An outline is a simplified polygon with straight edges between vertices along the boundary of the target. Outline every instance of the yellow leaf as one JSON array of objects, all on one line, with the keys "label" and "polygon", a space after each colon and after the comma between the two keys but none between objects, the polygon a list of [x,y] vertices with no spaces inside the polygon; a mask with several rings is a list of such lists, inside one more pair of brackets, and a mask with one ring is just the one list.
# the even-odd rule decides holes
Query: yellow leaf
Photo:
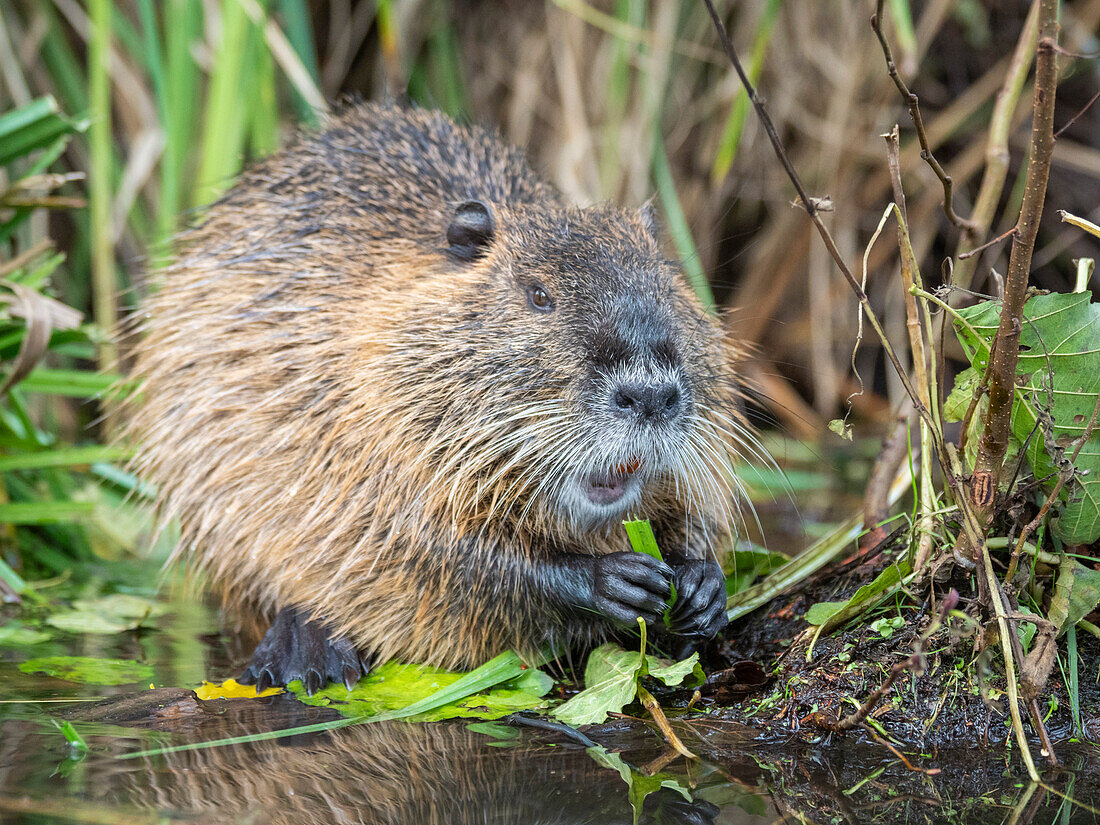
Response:
[{"label": "yellow leaf", "polygon": [[229,699],[234,698],[259,698],[278,694],[283,692],[283,688],[271,687],[258,694],[254,685],[243,685],[232,679],[228,679],[220,684],[205,681],[195,692],[198,698],[204,701],[219,698]]}]

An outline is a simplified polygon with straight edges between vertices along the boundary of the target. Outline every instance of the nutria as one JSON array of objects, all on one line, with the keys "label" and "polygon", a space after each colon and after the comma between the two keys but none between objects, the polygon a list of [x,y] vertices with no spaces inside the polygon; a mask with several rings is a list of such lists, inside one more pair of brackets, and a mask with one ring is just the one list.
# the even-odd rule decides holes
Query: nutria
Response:
[{"label": "nutria", "polygon": [[[732,461],[747,435],[739,413],[733,347],[662,251],[652,211],[572,207],[490,130],[459,125],[431,111],[359,103],[248,171],[180,242],[179,257],[143,307],[135,373],[143,382],[133,430],[142,445],[136,467],[157,486],[162,519],[178,518],[182,533],[175,557],[191,559],[229,604],[272,621],[243,678],[264,686],[301,678],[310,693],[331,679],[351,684],[374,662],[394,658],[452,668],[470,668],[509,648],[529,652],[549,642],[561,648],[595,643],[640,617],[655,623],[676,586],[671,632],[690,638],[712,637],[724,624],[724,580],[714,554],[726,545],[737,508]],[[666,561],[631,551],[621,521],[632,514],[650,518]]]}]

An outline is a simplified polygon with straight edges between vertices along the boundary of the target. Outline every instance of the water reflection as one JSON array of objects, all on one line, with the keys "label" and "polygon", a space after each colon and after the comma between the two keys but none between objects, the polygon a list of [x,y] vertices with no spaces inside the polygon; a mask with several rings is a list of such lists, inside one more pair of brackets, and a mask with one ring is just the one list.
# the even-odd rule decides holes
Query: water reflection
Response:
[{"label": "water reflection", "polygon": [[[761,741],[743,727],[702,718],[677,723],[684,741],[703,758],[690,764],[662,749],[660,739],[644,726],[622,722],[601,727],[592,734],[607,750],[592,753],[558,735],[454,722],[418,725],[397,722],[353,727],[318,734],[128,759],[118,758],[160,744],[198,742],[332,719],[331,710],[303,707],[284,695],[273,700],[198,703],[188,691],[169,690],[119,697],[91,705],[49,707],[51,716],[76,720],[92,751],[81,757],[44,717],[0,706],[0,823],[78,822],[135,825],[158,822],[401,825],[488,823],[615,825],[752,825],[783,822],[878,823],[1100,823],[1088,808],[1065,804],[1063,795],[1094,805],[1100,785],[1100,759],[1095,748],[1068,749],[1062,757],[1073,770],[1048,776],[1045,788],[1018,781],[1007,754],[972,751],[922,759],[943,769],[933,776],[907,769],[883,748],[852,742]],[[636,819],[630,797],[640,804]]]},{"label": "water reflection", "polygon": [[[674,785],[692,780],[668,778],[667,785],[646,797],[636,821],[624,778],[583,749],[568,744],[521,746],[470,730],[464,722],[417,725],[396,722],[348,728],[326,733],[123,760],[113,758],[139,746],[118,736],[120,730],[86,736],[94,751],[78,763],[66,760],[62,737],[50,738],[42,725],[26,720],[6,723],[0,753],[0,821],[38,822],[34,814],[81,821],[142,822],[167,819],[213,823],[277,823],[281,825],[318,825],[332,822],[377,825],[464,823],[588,823],[605,825],[713,825],[720,810],[698,788],[700,776],[715,784],[714,771],[696,771],[695,799],[687,800]],[[271,724],[273,709],[257,703],[232,702],[232,722],[218,725],[220,737],[255,731]],[[200,724],[173,742],[209,740],[214,725]],[[276,706],[273,714],[282,724],[308,721]],[[724,817],[722,823],[757,821]],[[184,705],[174,716],[189,714]]]}]

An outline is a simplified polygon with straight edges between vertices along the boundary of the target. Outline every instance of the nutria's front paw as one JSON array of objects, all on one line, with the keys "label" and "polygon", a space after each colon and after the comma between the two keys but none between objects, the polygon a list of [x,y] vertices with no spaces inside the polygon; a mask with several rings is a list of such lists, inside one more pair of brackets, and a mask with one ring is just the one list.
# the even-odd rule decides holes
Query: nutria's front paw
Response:
[{"label": "nutria's front paw", "polygon": [[307,692],[311,696],[330,682],[343,682],[350,691],[360,677],[369,673],[370,664],[347,639],[330,635],[322,622],[311,620],[293,608],[285,608],[279,612],[263,639],[253,653],[250,663],[238,681],[243,684],[255,684],[258,691],[274,686],[283,686],[296,679],[301,681]]},{"label": "nutria's front paw", "polygon": [[596,610],[612,621],[622,626],[634,626],[639,616],[649,623],[654,623],[662,616],[671,593],[670,584],[674,574],[672,569],[662,561],[641,553],[621,552],[597,557],[594,564],[593,577],[593,604]]},{"label": "nutria's front paw", "polygon": [[726,604],[725,578],[720,566],[713,561],[687,560],[676,567],[674,581],[677,593],[677,599],[671,614],[671,631],[678,635],[702,639],[710,639],[717,635],[727,624],[725,608]]}]

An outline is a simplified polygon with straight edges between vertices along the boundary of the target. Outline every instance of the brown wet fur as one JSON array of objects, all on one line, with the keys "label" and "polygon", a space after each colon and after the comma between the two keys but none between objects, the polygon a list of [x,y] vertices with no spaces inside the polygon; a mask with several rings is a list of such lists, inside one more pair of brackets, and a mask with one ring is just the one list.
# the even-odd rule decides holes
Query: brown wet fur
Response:
[{"label": "brown wet fur", "polygon": [[[178,518],[183,534],[175,555],[199,569],[232,608],[266,617],[291,604],[310,610],[379,661],[395,658],[454,668],[475,666],[506,649],[531,650],[545,642],[592,643],[609,631],[597,620],[568,623],[549,614],[523,574],[556,552],[602,554],[630,549],[617,522],[581,531],[538,494],[543,455],[580,425],[568,417],[520,439],[512,412],[538,403],[567,407],[577,379],[575,329],[540,326],[515,285],[532,273],[561,296],[612,292],[623,272],[665,259],[646,213],[605,206],[574,209],[529,169],[522,155],[487,130],[457,126],[436,112],[357,104],[331,120],[325,128],[258,164],[180,240],[179,256],[140,311],[135,375],[143,381],[130,430],[141,446],[136,469],[158,487],[161,519]],[[701,558],[725,547],[734,517],[732,483],[723,476],[738,446],[711,426],[706,456],[690,477],[654,479],[637,510],[654,521],[663,550]],[[696,397],[736,421],[735,349],[697,302],[681,275],[668,267],[647,287],[681,328]],[[490,254],[471,263],[447,254],[446,230],[458,205],[473,197],[491,205],[497,232]]]}]

